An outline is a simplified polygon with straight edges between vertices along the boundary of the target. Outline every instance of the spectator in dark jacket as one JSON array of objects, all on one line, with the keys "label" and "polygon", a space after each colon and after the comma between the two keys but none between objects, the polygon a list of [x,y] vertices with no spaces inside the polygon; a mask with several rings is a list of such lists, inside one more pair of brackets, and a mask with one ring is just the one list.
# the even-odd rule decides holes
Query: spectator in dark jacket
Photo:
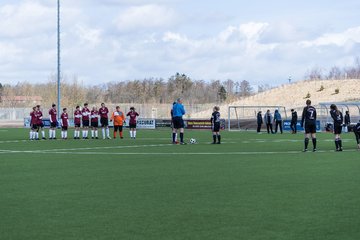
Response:
[{"label": "spectator in dark jacket", "polygon": [[278,126],[280,129],[281,134],[283,133],[282,126],[282,120],[281,115],[279,111],[279,110],[276,109],[274,115],[275,131],[276,134],[278,130]]},{"label": "spectator in dark jacket", "polygon": [[257,114],[257,133],[260,133],[261,127],[261,126],[263,123],[262,114],[260,113],[262,113],[260,110]]},{"label": "spectator in dark jacket", "polygon": [[270,129],[272,134],[274,133],[273,131],[272,124],[273,118],[270,112],[270,110],[267,110],[267,111],[264,116],[264,121],[267,127],[267,131],[269,135],[270,131]]},{"label": "spectator in dark jacket", "polygon": [[297,132],[297,126],[296,128],[298,117],[297,112],[293,109],[291,109],[291,112],[292,116],[290,125],[292,132],[292,134],[296,134]]},{"label": "spectator in dark jacket", "polygon": [[344,118],[345,132],[348,132],[351,121],[350,118],[349,111],[346,111],[345,114]]}]

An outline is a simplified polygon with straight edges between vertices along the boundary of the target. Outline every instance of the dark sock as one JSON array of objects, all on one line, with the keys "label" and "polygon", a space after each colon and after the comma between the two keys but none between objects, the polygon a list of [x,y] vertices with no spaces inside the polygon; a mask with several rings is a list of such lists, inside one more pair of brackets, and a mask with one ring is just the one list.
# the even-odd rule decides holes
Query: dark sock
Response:
[{"label": "dark sock", "polygon": [[305,146],[305,149],[309,148],[308,147],[309,142],[309,138],[305,138],[304,142]]},{"label": "dark sock", "polygon": [[335,139],[335,144],[337,150],[339,148],[339,144],[338,139]]},{"label": "dark sock", "polygon": [[218,135],[217,137],[218,139],[219,144],[221,141],[221,135]]},{"label": "dark sock", "polygon": [[312,139],[313,147],[315,149],[316,149],[317,141],[317,139],[315,138]]},{"label": "dark sock", "polygon": [[180,141],[183,142],[184,134],[185,133],[180,133]]},{"label": "dark sock", "polygon": [[176,138],[176,133],[174,133],[172,134],[173,142],[175,142],[176,141],[175,136]]},{"label": "dark sock", "polygon": [[339,148],[341,149],[342,147],[342,140],[340,138],[338,141]]},{"label": "dark sock", "polygon": [[216,141],[216,135],[213,135],[213,143],[217,142]]}]

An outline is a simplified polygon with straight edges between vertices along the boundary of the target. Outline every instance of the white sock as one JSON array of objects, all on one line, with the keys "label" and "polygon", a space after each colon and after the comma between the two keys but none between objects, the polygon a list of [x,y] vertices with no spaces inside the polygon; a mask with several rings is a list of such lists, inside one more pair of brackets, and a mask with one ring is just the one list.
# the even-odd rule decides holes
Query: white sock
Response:
[{"label": "white sock", "polygon": [[176,132],[175,137],[176,142],[177,140],[177,138],[178,134]]},{"label": "white sock", "polygon": [[133,137],[136,138],[136,130],[134,130],[133,133]]},{"label": "white sock", "polygon": [[40,138],[39,137],[39,133],[37,131],[35,134],[36,139]]},{"label": "white sock", "polygon": [[31,130],[29,135],[30,139],[33,139],[33,132]]},{"label": "white sock", "polygon": [[64,134],[64,138],[67,138],[67,131],[65,131]]},{"label": "white sock", "polygon": [[85,137],[89,137],[88,136],[89,131],[87,129],[85,132]]},{"label": "white sock", "polygon": [[132,139],[133,135],[133,131],[132,130],[128,131],[130,132],[130,136]]},{"label": "white sock", "polygon": [[110,132],[109,128],[106,128],[106,134],[109,139],[110,137]]},{"label": "white sock", "polygon": [[94,130],[91,130],[91,136],[93,139],[94,135]]},{"label": "white sock", "polygon": [[45,138],[45,131],[44,130],[40,131],[42,132],[42,137]]},{"label": "white sock", "polygon": [[61,138],[64,138],[64,131],[61,131]]},{"label": "white sock", "polygon": [[95,137],[98,138],[98,130],[95,130]]},{"label": "white sock", "polygon": [[82,133],[82,137],[85,138],[85,130],[83,130]]},{"label": "white sock", "polygon": [[106,129],[102,128],[102,135],[104,140],[106,136],[105,135],[105,130]]}]

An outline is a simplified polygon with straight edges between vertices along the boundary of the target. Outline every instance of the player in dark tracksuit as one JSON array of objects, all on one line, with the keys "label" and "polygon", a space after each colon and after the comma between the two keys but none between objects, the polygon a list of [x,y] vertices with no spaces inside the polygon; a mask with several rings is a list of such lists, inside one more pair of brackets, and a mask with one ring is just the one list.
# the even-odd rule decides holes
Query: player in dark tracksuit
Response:
[{"label": "player in dark tracksuit", "polygon": [[343,116],[341,112],[340,112],[335,104],[331,104],[330,109],[331,109],[330,112],[332,118],[334,122],[334,129],[335,141],[336,151],[342,151],[342,143],[341,136],[342,130]]},{"label": "player in dark tracksuit", "polygon": [[311,135],[313,146],[313,152],[317,151],[316,150],[316,146],[317,142],[316,137],[316,109],[312,106],[311,105],[311,100],[308,99],[306,102],[306,106],[303,110],[301,122],[301,127],[305,127],[305,137],[304,144],[305,146],[303,151],[306,152],[308,147],[310,135]]},{"label": "player in dark tracksuit", "polygon": [[263,124],[262,111],[259,111],[257,114],[257,133],[260,133],[261,129],[261,125]]},{"label": "player in dark tracksuit", "polygon": [[356,124],[358,125],[355,125],[353,129],[356,139],[358,146],[359,151],[360,149],[360,121]]},{"label": "player in dark tracksuit", "polygon": [[[219,110],[221,109],[217,106],[215,106],[213,110],[213,112],[210,120],[211,120],[213,136],[213,140],[212,144],[221,144],[220,125],[220,115]],[[216,138],[219,141],[217,142],[216,143]]]},{"label": "player in dark tracksuit", "polygon": [[292,134],[296,134],[297,132],[297,126],[296,128],[298,117],[297,112],[293,109],[291,109],[291,112],[292,116],[290,126],[292,130]]}]

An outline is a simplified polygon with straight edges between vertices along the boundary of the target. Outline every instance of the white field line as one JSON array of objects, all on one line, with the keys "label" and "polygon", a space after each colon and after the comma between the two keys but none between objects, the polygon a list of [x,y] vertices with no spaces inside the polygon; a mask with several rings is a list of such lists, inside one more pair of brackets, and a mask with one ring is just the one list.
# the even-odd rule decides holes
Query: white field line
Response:
[{"label": "white field line", "polygon": [[[101,156],[108,155],[256,155],[263,154],[267,155],[284,154],[310,154],[325,153],[334,152],[334,150],[321,150],[314,153],[310,151],[306,153],[302,153],[301,151],[286,151],[282,152],[276,151],[254,152],[184,152],[172,152],[168,153],[162,152],[109,152],[74,152],[52,151],[53,152],[45,151],[20,151],[4,150],[0,150],[0,154],[12,154],[19,153],[42,154],[61,154],[68,155],[66,154],[77,155],[103,155]],[[344,152],[355,152],[358,150],[353,149],[351,150],[344,150]]]}]

